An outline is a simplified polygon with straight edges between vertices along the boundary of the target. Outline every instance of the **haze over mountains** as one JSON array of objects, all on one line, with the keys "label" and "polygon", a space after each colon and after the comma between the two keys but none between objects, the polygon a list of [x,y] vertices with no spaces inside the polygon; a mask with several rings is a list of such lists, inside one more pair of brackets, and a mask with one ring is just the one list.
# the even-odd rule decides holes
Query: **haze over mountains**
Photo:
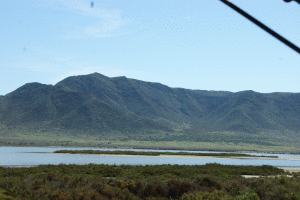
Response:
[{"label": "haze over mountains", "polygon": [[115,133],[138,134],[168,133],[203,134],[207,134],[212,131],[223,132],[233,132],[247,134],[273,133],[292,132],[297,138],[300,130],[300,93],[270,93],[266,94],[249,91],[236,92],[193,90],[178,88],[171,88],[162,84],[141,81],[124,77],[109,78],[98,73],[88,75],[68,77],[55,85],[46,85],[38,83],[29,83],[4,96],[0,96],[0,124],[13,128],[28,129],[40,131],[54,130],[63,132],[86,133],[104,135]]}]

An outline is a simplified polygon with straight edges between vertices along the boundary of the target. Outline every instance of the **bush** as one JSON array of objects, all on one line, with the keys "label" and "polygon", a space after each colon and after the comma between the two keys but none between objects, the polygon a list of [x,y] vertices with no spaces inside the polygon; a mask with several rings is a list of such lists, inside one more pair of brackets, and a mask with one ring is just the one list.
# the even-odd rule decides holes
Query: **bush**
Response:
[{"label": "bush", "polygon": [[202,192],[204,191],[193,193],[187,193],[182,196],[182,200],[206,200],[204,199],[211,200],[230,200],[233,198],[228,195],[229,194],[224,193],[224,191],[215,190],[214,192]]},{"label": "bush", "polygon": [[180,197],[185,193],[189,192],[190,191],[194,191],[196,189],[196,185],[192,183],[185,181],[181,181],[172,179],[168,181],[167,184],[169,188],[168,195],[168,197],[174,198],[176,199]]},{"label": "bush", "polygon": [[200,177],[196,178],[196,182],[202,187],[211,187],[215,188],[219,190],[222,189],[222,183],[221,185],[220,180],[216,179],[218,178],[214,176],[202,176],[204,177]]},{"label": "bush", "polygon": [[149,181],[145,188],[143,192],[143,197],[147,197],[151,196],[156,197],[166,197],[167,195],[168,189],[166,185],[160,181],[156,180],[153,180]]}]

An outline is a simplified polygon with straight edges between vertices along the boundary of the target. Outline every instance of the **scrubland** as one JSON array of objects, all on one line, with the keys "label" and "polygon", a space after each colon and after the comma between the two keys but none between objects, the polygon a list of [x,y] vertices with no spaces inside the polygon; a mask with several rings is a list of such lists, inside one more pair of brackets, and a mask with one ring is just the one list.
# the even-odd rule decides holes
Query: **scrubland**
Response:
[{"label": "scrubland", "polygon": [[162,165],[131,166],[129,165],[65,165],[62,164],[58,165],[45,165],[29,168],[0,168],[0,199],[111,199],[271,199],[300,199],[300,181],[299,174],[294,174],[292,178],[281,176],[277,178],[270,178],[266,177],[245,179],[240,175],[282,175],[289,174],[281,169],[270,166],[235,166],[215,164],[209,164],[198,166]]}]

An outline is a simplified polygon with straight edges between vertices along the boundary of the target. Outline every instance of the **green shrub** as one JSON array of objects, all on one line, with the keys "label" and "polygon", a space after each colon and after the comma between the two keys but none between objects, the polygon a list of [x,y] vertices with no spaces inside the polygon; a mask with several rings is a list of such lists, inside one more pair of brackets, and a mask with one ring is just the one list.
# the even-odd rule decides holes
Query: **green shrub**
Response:
[{"label": "green shrub", "polygon": [[193,193],[187,193],[182,196],[182,200],[230,200],[233,198],[228,195],[229,194],[224,193],[224,191],[216,190],[212,192],[202,192],[204,191]]},{"label": "green shrub", "polygon": [[7,192],[4,190],[0,188],[0,199],[3,200],[8,200],[12,199],[12,197],[7,195]]},{"label": "green shrub", "polygon": [[205,187],[211,187],[215,188],[219,190],[222,189],[222,186],[220,182],[216,176],[202,176],[204,177],[200,177],[196,178],[196,182],[200,185],[198,186]]},{"label": "green shrub", "polygon": [[145,187],[143,193],[143,197],[150,197],[148,196],[157,197],[166,197],[168,193],[168,189],[166,185],[160,181],[156,180],[150,180]]}]

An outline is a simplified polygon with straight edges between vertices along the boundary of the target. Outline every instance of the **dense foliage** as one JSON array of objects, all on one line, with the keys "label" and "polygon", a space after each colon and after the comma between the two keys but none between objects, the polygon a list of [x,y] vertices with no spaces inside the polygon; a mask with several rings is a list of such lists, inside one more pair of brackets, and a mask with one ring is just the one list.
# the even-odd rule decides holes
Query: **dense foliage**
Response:
[{"label": "dense foliage", "polygon": [[198,166],[158,165],[153,166],[105,165],[64,165],[47,165],[29,168],[0,168],[0,199],[300,199],[300,179],[295,176],[291,178],[284,177],[274,178],[262,178],[246,179],[241,176],[242,174],[253,175],[266,175],[285,174],[283,170],[270,166],[236,166],[213,164]]}]

